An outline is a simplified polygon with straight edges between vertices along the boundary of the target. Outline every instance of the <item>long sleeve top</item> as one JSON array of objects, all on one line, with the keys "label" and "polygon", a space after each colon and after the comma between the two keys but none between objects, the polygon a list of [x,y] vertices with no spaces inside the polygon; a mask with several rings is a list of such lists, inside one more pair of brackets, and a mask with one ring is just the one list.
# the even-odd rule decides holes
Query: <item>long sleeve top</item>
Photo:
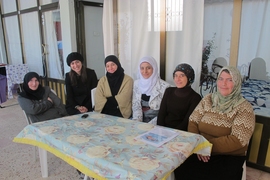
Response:
[{"label": "long sleeve top", "polygon": [[157,125],[159,125],[176,129],[187,131],[187,128],[190,114],[191,114],[201,100],[201,96],[197,93],[190,87],[180,88],[174,87],[170,87],[166,89],[166,90],[163,97],[160,108],[157,120]]},{"label": "long sleeve top", "polygon": [[212,104],[211,93],[203,98],[191,115],[188,127],[188,131],[195,133],[200,134],[206,138],[212,145],[212,153],[213,155],[217,154],[234,155],[244,156],[247,150],[249,141],[251,137],[254,130],[255,124],[255,115],[252,107],[250,103],[246,100],[233,109],[232,111],[228,113],[214,112],[212,109]]},{"label": "long sleeve top", "polygon": [[[166,82],[161,79],[159,79],[153,88],[151,92],[151,93],[149,101],[149,107],[154,110],[159,110],[160,108],[160,106],[165,90],[172,85]],[[143,115],[141,101],[141,97],[142,95],[139,88],[139,80],[136,80],[134,83],[133,91],[132,106],[132,119],[135,120],[139,121],[143,121]]]},{"label": "long sleeve top", "polygon": [[[132,110],[132,95],[133,83],[133,79],[129,76],[125,74],[123,81],[118,92],[116,96],[114,97],[117,103],[121,113],[124,118],[130,118]],[[99,80],[96,91],[95,96],[95,111],[97,112],[101,112],[104,107],[106,103],[108,98],[112,97],[112,95],[106,75]]]},{"label": "long sleeve top", "polygon": [[[18,101],[20,106],[30,118],[33,123],[42,121],[49,120],[61,117],[68,115],[62,102],[60,98],[51,91],[50,87],[45,86],[45,92],[42,99],[40,100],[32,100],[18,95]],[[53,103],[47,99],[49,96],[52,99]]]},{"label": "long sleeve top", "polygon": [[76,108],[75,110],[75,106],[79,105],[80,106],[84,106],[89,110],[87,111],[92,111],[91,91],[91,90],[97,86],[97,77],[95,71],[87,68],[86,70],[87,74],[87,82],[85,83],[83,83],[79,77],[77,85],[73,86],[71,83],[71,79],[70,78],[69,73],[66,73],[65,80],[65,85],[67,97],[66,104],[66,109],[68,113],[68,114],[73,115],[79,112],[78,111]]}]

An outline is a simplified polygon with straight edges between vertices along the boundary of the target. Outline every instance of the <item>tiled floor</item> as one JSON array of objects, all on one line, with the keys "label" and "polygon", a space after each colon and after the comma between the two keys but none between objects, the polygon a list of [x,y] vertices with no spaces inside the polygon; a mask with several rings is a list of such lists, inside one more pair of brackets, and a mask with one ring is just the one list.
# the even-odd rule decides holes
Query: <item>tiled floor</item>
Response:
[{"label": "tiled floor", "polygon": [[249,167],[247,167],[246,170],[247,171],[246,180],[270,180],[270,173],[269,173],[259,170]]}]

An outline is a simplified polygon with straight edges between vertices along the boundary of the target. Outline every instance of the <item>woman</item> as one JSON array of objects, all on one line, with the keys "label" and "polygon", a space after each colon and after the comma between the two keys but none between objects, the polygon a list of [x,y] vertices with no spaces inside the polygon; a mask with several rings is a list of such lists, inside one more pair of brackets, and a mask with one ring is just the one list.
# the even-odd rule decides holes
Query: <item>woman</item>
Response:
[{"label": "woman", "polygon": [[176,87],[167,88],[163,97],[158,115],[157,122],[158,125],[164,126],[176,129],[187,131],[188,121],[190,115],[201,100],[201,96],[192,89],[191,86],[194,81],[195,76],[193,68],[189,65],[184,63],[178,65],[175,69],[173,73],[173,77]]},{"label": "woman", "polygon": [[39,122],[47,120],[49,120],[61,117],[68,115],[65,109],[65,107],[62,103],[61,99],[56,96],[51,90],[50,87],[46,86],[47,87],[42,87],[39,82],[40,78],[38,74],[34,72],[28,72],[24,77],[23,87],[23,91],[18,95],[18,101],[21,107],[30,118],[32,122],[32,123]]},{"label": "woman", "polygon": [[157,117],[160,106],[161,101],[166,88],[171,87],[169,86],[171,85],[159,78],[158,71],[158,67],[156,62],[154,58],[149,56],[145,56],[147,57],[144,57],[140,60],[138,69],[139,71],[139,79],[134,82],[133,94],[132,105],[133,117],[132,119],[134,120],[146,122],[150,122],[153,118]]},{"label": "woman", "polygon": [[124,69],[122,68],[120,63],[117,57],[113,55],[110,55],[105,58],[105,67],[107,72],[106,75],[99,80],[95,95],[95,111],[110,115],[127,118],[130,118],[131,114],[132,89],[133,87],[133,79],[124,73]]},{"label": "woman", "polygon": [[79,114],[81,113],[85,113],[93,110],[92,107],[91,94],[91,90],[97,86],[97,77],[95,71],[91,69],[87,68],[83,65],[84,59],[82,55],[80,53],[76,52],[71,52],[67,57],[67,65],[71,67],[70,72],[66,73],[65,77],[66,93],[67,94],[66,109],[69,115]]},{"label": "woman", "polygon": [[218,74],[217,83],[217,92],[205,96],[191,115],[189,120],[188,131],[202,135],[213,145],[212,150],[211,157],[193,154],[175,171],[176,179],[192,179],[196,180],[199,179],[204,180],[208,179],[231,180],[241,180],[242,176],[242,167],[246,157],[246,153],[248,146],[248,144],[253,132],[255,124],[255,116],[251,104],[241,96],[241,75],[237,68],[228,66],[222,68]]}]

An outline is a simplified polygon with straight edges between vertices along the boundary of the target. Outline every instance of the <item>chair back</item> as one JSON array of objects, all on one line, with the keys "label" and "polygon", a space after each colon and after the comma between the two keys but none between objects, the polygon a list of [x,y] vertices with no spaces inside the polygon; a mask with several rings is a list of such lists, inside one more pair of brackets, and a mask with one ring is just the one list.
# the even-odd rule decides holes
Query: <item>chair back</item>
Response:
[{"label": "chair back", "polygon": [[28,126],[30,124],[32,124],[31,118],[26,114],[24,110],[23,111],[24,115],[27,121]]},{"label": "chair back", "polygon": [[214,78],[217,78],[217,76],[220,70],[225,66],[227,66],[227,62],[225,58],[221,57],[219,57],[215,59],[212,65],[212,71],[216,77]]},{"label": "chair back", "polygon": [[94,110],[95,100],[95,96],[96,88],[94,88],[91,90],[91,95],[92,107]]}]

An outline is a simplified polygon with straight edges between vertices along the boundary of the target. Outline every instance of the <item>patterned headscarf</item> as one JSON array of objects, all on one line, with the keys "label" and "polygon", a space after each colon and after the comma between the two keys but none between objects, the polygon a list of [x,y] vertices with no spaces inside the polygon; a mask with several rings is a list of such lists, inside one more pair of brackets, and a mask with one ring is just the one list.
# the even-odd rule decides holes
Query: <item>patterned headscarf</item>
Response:
[{"label": "patterned headscarf", "polygon": [[[151,95],[151,92],[156,83],[159,78],[158,72],[158,68],[156,60],[152,57],[150,56],[146,56],[142,58],[141,57],[138,68],[139,73],[139,87],[142,94]],[[148,63],[152,66],[153,70],[153,74],[147,79],[144,78],[140,72],[140,66],[143,62],[147,62]]]},{"label": "patterned headscarf", "polygon": [[245,99],[242,97],[241,92],[241,82],[242,84],[241,76],[239,70],[235,67],[230,66],[226,66],[221,69],[218,75],[218,79],[223,71],[226,70],[228,70],[231,76],[234,83],[234,86],[232,91],[231,94],[230,94],[226,96],[222,96],[219,91],[220,90],[216,90],[218,91],[212,94],[212,100],[213,104],[212,106],[213,110],[224,113],[227,113],[231,111],[237,106],[243,102],[244,102]]},{"label": "patterned headscarf", "polygon": [[173,78],[175,74],[175,72],[179,71],[183,72],[186,76],[188,80],[188,82],[185,87],[190,86],[191,86],[194,81],[195,75],[193,68],[188,64],[184,63],[177,65],[173,73]]}]

